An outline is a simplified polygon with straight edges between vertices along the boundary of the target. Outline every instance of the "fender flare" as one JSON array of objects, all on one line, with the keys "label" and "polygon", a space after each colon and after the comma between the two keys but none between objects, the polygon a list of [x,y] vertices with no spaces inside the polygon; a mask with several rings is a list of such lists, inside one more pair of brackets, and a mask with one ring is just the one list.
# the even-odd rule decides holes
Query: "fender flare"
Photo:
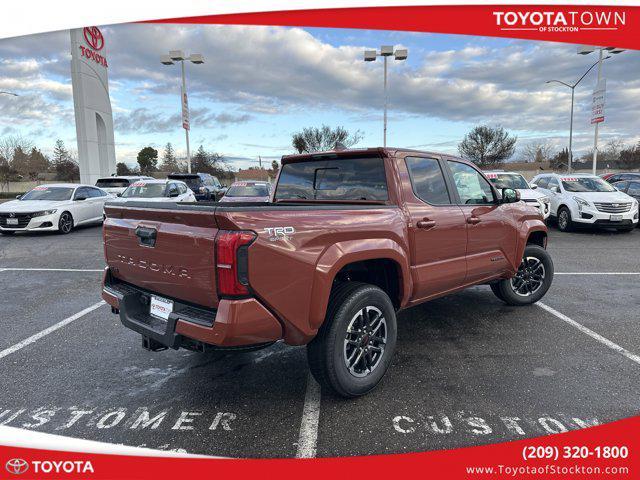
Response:
[{"label": "fender flare", "polygon": [[400,244],[390,238],[374,238],[343,241],[334,244],[327,248],[319,258],[316,267],[312,290],[309,324],[310,329],[318,330],[324,321],[331,291],[335,277],[342,268],[351,263],[367,260],[389,259],[399,266],[400,296],[400,307],[405,306],[408,302],[413,286],[407,257],[408,253]]},{"label": "fender flare", "polygon": [[543,232],[548,238],[548,231],[546,225],[538,219],[533,219],[529,220],[526,220],[520,225],[516,255],[514,259],[517,263],[514,267],[514,271],[517,270],[524,253],[528,240],[532,233],[539,232]]}]

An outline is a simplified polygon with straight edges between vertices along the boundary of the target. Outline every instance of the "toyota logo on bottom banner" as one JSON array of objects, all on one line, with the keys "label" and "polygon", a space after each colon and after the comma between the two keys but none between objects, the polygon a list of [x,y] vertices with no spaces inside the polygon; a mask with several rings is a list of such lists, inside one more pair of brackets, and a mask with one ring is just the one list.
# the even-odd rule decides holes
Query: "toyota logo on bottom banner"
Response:
[{"label": "toyota logo on bottom banner", "polygon": [[29,464],[26,460],[18,458],[14,458],[7,461],[5,465],[6,470],[10,473],[18,475],[26,472],[29,468]]}]

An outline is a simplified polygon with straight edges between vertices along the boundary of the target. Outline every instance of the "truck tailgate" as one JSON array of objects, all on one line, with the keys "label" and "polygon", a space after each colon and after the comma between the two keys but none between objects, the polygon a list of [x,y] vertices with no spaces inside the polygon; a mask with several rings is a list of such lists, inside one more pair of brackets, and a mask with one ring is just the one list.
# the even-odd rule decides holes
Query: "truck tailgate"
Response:
[{"label": "truck tailgate", "polygon": [[107,204],[105,208],[106,218],[103,230],[105,257],[112,275],[118,279],[157,294],[211,308],[216,308],[218,304],[214,259],[215,237],[218,230],[215,218],[215,208],[172,204],[166,209],[160,203],[155,208],[146,203],[131,203],[125,205]]}]

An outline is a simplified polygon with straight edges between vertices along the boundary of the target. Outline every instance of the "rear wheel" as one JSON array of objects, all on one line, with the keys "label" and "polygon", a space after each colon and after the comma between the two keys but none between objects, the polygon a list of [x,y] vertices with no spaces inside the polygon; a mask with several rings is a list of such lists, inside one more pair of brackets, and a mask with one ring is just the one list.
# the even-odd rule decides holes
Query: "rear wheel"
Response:
[{"label": "rear wheel", "polygon": [[348,398],[363,395],[372,390],[381,380],[389,366],[395,349],[397,333],[395,310],[387,294],[376,286],[355,282],[347,282],[334,288],[330,298],[326,318],[316,337],[307,347],[308,360],[311,372],[319,383],[339,395]]},{"label": "rear wheel", "polygon": [[58,227],[58,231],[63,234],[68,234],[72,231],[74,223],[72,215],[68,212],[63,212],[59,218]]},{"label": "rear wheel", "polygon": [[571,217],[571,213],[567,207],[561,207],[558,212],[557,223],[559,230],[565,232],[570,232],[573,228],[573,223]]},{"label": "rear wheel", "polygon": [[503,301],[510,305],[526,305],[534,303],[540,300],[546,293],[550,287],[553,280],[554,270],[552,259],[545,249],[537,245],[530,244],[526,246],[524,254],[520,265],[514,277],[510,279],[502,280],[496,284]]}]

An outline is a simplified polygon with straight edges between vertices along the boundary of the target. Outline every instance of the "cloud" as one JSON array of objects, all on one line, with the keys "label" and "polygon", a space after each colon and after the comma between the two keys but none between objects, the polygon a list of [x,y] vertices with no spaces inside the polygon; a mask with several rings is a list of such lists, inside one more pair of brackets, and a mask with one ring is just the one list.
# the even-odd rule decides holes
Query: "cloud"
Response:
[{"label": "cloud", "polygon": [[[377,119],[383,106],[381,62],[362,62],[362,50],[377,45],[358,45],[359,39],[374,37],[356,31],[351,37],[340,36],[342,45],[329,44],[303,28],[245,26],[132,24],[104,27],[110,79],[120,96],[113,115],[118,133],[163,133],[173,131],[181,125],[180,115],[159,107],[179,93],[179,66],[161,66],[158,56],[183,44],[206,58],[203,65],[186,64],[193,123],[204,128],[222,128],[269,116],[336,111],[362,123]],[[391,114],[406,121],[433,118],[451,122],[500,124],[523,137],[522,132],[544,132],[550,140],[566,138],[570,103],[570,90],[544,83],[551,78],[574,82],[596,58],[578,55],[573,45],[525,41],[492,41],[468,36],[460,48],[443,50],[435,39],[455,38],[417,33],[409,38],[421,46],[411,49],[409,62],[392,63],[389,71]],[[56,111],[72,112],[69,82],[69,32],[0,40],[0,88],[25,89],[24,116],[15,110],[5,114],[7,99],[2,99],[3,114],[10,122],[42,121],[49,105]],[[606,134],[637,139],[638,106],[640,102],[640,52],[627,51],[604,62],[605,75],[608,79]],[[589,128],[590,96],[595,74],[593,70],[576,90],[575,133],[576,145],[586,148],[593,131]],[[425,132],[425,144],[437,137],[438,132]],[[211,105],[224,105],[222,112],[214,109]]]},{"label": "cloud", "polygon": [[[144,107],[140,107],[130,111],[122,111],[114,112],[114,127],[117,132],[124,133],[162,133],[175,131],[178,127],[182,125],[182,119],[181,114],[164,115],[159,115]],[[218,113],[214,113],[205,108],[199,108],[190,110],[190,120],[195,123],[200,127],[214,127],[223,128],[229,125],[245,123],[252,118],[250,114],[238,114],[226,112]]]}]

